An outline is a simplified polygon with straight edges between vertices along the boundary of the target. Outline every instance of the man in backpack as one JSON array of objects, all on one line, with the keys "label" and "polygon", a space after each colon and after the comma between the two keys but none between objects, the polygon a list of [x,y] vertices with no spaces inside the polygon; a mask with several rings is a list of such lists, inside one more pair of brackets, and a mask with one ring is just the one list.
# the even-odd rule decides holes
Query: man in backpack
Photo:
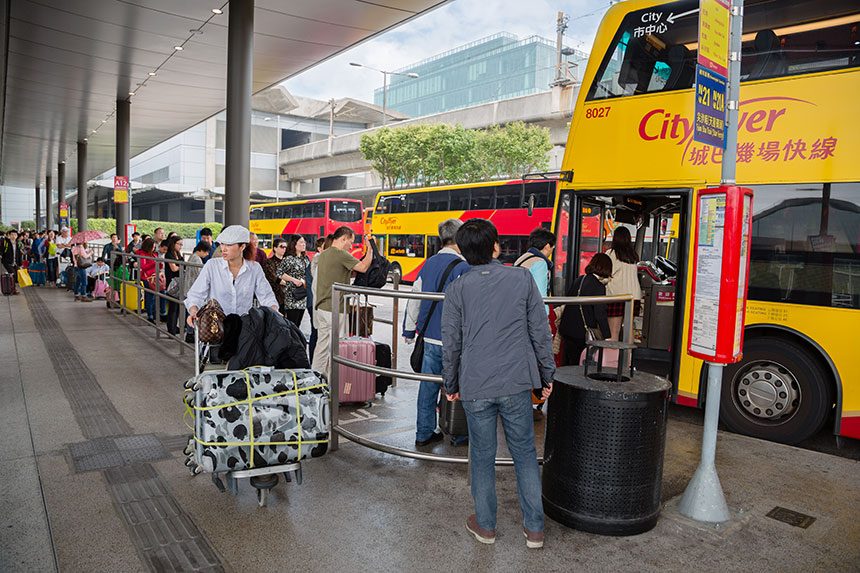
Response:
[{"label": "man in backpack", "polygon": [[[535,281],[542,296],[548,296],[550,292],[550,285],[552,265],[549,258],[552,254],[556,241],[555,235],[545,228],[539,227],[530,232],[528,243],[530,248],[514,262],[514,266],[528,269]],[[547,314],[550,308],[546,306]]]},{"label": "man in backpack", "polygon": [[[438,229],[442,249],[426,261],[413,285],[413,292],[445,292],[446,286],[470,268],[462,257],[455,241],[456,233],[463,223],[457,219],[449,219],[439,224]],[[409,300],[404,318],[403,335],[407,344],[413,344],[418,330],[424,337],[424,352],[421,373],[442,374],[442,352],[441,321],[443,302],[435,304],[431,301]],[[441,385],[421,380],[417,402],[416,446],[425,446],[441,440],[443,436],[437,429],[436,411]],[[456,445],[466,444],[469,436],[454,436],[451,441]]]},{"label": "man in backpack", "polygon": [[364,272],[371,266],[372,250],[369,237],[364,236],[365,255],[359,260],[350,255],[349,251],[355,235],[353,230],[346,226],[341,226],[333,233],[331,247],[315,257],[318,261],[316,294],[314,302],[315,312],[314,316],[318,331],[318,337],[312,363],[313,369],[324,374],[328,378],[331,371],[331,337],[340,335],[332,332],[332,288],[334,283],[349,284],[351,272]]}]

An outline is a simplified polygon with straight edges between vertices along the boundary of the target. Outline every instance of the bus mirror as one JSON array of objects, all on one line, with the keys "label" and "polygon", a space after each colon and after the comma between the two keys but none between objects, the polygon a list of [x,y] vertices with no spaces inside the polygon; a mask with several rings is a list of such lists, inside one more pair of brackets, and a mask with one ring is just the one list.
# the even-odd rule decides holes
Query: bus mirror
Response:
[{"label": "bus mirror", "polygon": [[528,216],[532,216],[534,211],[536,198],[534,194],[530,194],[528,198],[527,208],[528,210]]}]

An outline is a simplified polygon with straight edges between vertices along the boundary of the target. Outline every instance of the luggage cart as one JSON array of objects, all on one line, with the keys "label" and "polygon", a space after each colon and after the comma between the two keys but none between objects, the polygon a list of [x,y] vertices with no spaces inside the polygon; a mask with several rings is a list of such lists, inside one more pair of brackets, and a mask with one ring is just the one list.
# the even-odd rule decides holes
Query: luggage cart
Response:
[{"label": "luggage cart", "polygon": [[[279,483],[279,474],[283,475],[285,482],[292,482],[294,477],[297,485],[302,485],[302,470],[300,460],[286,464],[226,472],[213,472],[210,479],[222,494],[226,491],[237,496],[239,492],[239,480],[248,478],[251,486],[255,488],[259,507],[263,507],[267,505],[269,491]],[[194,329],[195,347],[195,376],[184,385],[187,390],[196,391],[196,377],[205,370],[220,370],[209,363],[211,348],[209,344],[200,345],[199,332],[196,324]],[[183,451],[187,457],[185,464],[189,469],[192,475],[198,475],[205,470],[196,462],[195,455],[196,447],[193,435]],[[201,417],[195,416],[195,436],[200,434]]]}]

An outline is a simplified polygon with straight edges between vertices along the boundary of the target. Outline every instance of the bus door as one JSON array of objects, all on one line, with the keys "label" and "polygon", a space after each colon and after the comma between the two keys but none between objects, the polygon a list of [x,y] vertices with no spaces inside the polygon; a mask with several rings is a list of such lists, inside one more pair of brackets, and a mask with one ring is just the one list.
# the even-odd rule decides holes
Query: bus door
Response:
[{"label": "bus door", "polygon": [[[572,239],[562,240],[560,249],[571,248],[566,260],[576,261],[576,273],[581,274],[595,253],[610,250],[614,230],[621,226],[628,227],[639,260],[638,273],[643,299],[634,320],[634,339],[638,346],[634,354],[634,364],[638,369],[671,378],[671,374],[677,371],[677,357],[673,351],[681,345],[684,278],[678,269],[685,269],[683,261],[666,258],[665,242],[667,230],[671,228],[676,234],[682,229],[680,221],[686,223],[687,193],[670,194],[666,191],[634,193],[620,190],[617,194],[601,192],[599,196],[576,193],[572,200],[574,212],[579,212],[580,218],[571,225]],[[574,274],[567,281],[568,286],[578,275]],[[674,254],[683,253],[683,249],[676,249]],[[565,237],[560,229],[559,238]]]},{"label": "bus door", "polygon": [[[578,197],[574,191],[563,190],[559,199],[555,225],[556,247],[554,254],[553,284],[552,288],[554,296],[565,296],[568,289],[578,275],[582,273],[593,255],[601,251],[602,231],[605,220],[605,206],[602,202]],[[579,210],[580,217],[571,217],[571,213]],[[577,265],[569,264],[573,261],[578,261]],[[578,256],[571,256],[578,252]]]}]

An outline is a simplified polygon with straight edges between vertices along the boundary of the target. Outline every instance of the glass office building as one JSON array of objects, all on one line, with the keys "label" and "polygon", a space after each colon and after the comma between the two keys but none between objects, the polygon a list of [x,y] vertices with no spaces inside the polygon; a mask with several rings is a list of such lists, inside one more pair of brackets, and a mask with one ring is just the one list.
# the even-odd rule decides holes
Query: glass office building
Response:
[{"label": "glass office building", "polygon": [[[387,108],[414,117],[429,115],[488,102],[548,91],[556,76],[556,44],[537,35],[521,40],[511,34],[502,32],[437,55],[396,71],[404,73],[417,73],[420,77],[416,79],[400,76],[390,76],[386,104]],[[587,54],[574,50],[573,54],[565,57],[568,78],[577,81],[586,64]],[[374,104],[383,104],[383,87],[374,91]]]}]

